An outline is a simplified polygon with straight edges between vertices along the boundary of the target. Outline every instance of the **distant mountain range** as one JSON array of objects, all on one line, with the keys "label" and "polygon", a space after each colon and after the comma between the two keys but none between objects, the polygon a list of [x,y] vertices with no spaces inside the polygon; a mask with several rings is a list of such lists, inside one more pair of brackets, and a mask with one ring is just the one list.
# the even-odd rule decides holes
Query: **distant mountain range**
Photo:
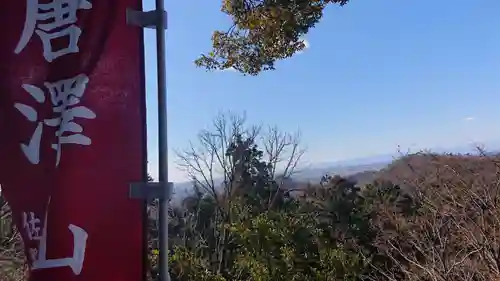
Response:
[{"label": "distant mountain range", "polygon": [[367,171],[377,171],[383,168],[392,162],[394,160],[391,158],[385,161],[380,160],[377,162],[369,162],[357,164],[341,163],[326,163],[322,166],[316,167],[312,167],[300,169],[292,176],[294,180],[303,182],[316,183],[320,181],[323,176],[327,175],[338,175],[346,177],[347,176]]},{"label": "distant mountain range", "polygon": [[[404,155],[398,153],[392,154],[384,154],[361,158],[341,161],[313,164],[299,169],[292,175],[292,181],[297,184],[318,183],[324,175],[339,175],[347,178],[352,177],[358,182],[368,182],[373,178],[374,174],[387,166],[393,161]],[[471,144],[451,149],[446,149],[442,148],[430,149],[430,151],[437,153],[457,153],[464,154],[469,153],[473,154],[477,153],[476,145]],[[185,197],[191,190],[192,186],[191,182],[174,183],[174,201]],[[495,152],[500,151],[500,141],[485,143],[479,145],[485,148],[490,152]],[[411,151],[411,153],[416,153],[419,151]]]}]

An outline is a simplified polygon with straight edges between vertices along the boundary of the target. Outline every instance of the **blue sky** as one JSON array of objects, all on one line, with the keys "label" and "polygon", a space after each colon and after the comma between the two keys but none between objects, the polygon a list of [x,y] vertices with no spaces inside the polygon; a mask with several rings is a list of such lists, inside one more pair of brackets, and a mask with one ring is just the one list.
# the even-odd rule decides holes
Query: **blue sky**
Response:
[{"label": "blue sky", "polygon": [[[308,151],[304,159],[312,163],[343,160],[395,152],[398,145],[404,148],[454,147],[472,142],[496,141],[500,139],[500,66],[500,0],[467,1],[463,0],[377,1],[355,1],[341,8],[331,6],[325,13],[323,21],[305,37],[310,47],[301,54],[278,64],[276,71],[264,73],[257,77],[246,77],[233,71],[209,72],[195,67],[193,60],[201,53],[209,50],[212,30],[228,28],[229,19],[220,12],[220,1],[189,1],[166,1],[169,17],[169,28],[167,32],[167,63],[169,131],[168,139],[171,150],[185,147],[189,140],[194,140],[198,131],[209,126],[213,117],[221,110],[245,112],[250,123],[276,124],[285,131],[301,130]],[[157,131],[155,49],[155,32],[149,29],[146,33],[146,65],[148,101],[148,142],[151,173],[157,175]],[[170,181],[184,181],[186,177],[174,166],[174,156],[171,152],[169,172]],[[146,9],[154,9],[154,0],[145,0]]]}]

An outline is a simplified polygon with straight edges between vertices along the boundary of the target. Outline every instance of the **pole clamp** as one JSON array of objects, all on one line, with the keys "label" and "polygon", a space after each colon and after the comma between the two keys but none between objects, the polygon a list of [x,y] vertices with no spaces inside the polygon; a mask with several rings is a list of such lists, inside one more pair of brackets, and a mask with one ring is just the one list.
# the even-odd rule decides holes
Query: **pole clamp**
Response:
[{"label": "pole clamp", "polygon": [[[127,8],[126,13],[126,21],[128,25],[144,28],[155,29],[159,26],[162,26],[166,31],[168,22],[167,17],[167,12],[165,11],[160,12],[155,10],[149,11],[139,11]],[[163,24],[160,22],[163,18]]]},{"label": "pole clamp", "polygon": [[143,183],[134,183],[130,184],[129,191],[129,197],[136,199],[141,199],[145,200],[149,202],[153,201],[154,199],[165,200],[169,201],[171,199],[173,190],[173,183],[171,182],[166,183],[160,182],[146,182],[148,183],[141,182]]}]

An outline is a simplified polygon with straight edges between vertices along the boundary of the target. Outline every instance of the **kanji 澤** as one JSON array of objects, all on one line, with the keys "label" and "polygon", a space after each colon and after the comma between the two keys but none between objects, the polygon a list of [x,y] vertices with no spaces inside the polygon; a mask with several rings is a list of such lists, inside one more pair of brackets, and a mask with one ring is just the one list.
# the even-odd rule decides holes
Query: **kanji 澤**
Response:
[{"label": "kanji \u6fa4", "polygon": [[[50,83],[44,83],[50,94],[53,111],[57,116],[52,118],[44,119],[39,118],[38,113],[35,108],[29,105],[18,103],[14,105],[16,109],[22,113],[29,121],[37,123],[37,126],[28,144],[21,144],[22,150],[29,161],[33,164],[38,164],[40,161],[40,147],[42,134],[44,125],[57,128],[56,134],[57,142],[53,143],[52,147],[56,152],[56,166],[58,166],[61,158],[61,144],[68,144],[91,145],[91,139],[83,134],[83,127],[73,121],[76,118],[93,119],[97,117],[94,112],[85,106],[78,106],[85,92],[86,86],[89,80],[86,75],[82,74],[72,78]],[[23,84],[23,88],[40,104],[43,104],[46,100],[44,91],[40,88],[27,84]],[[64,133],[73,133],[66,135]]]},{"label": "kanji \u6fa4", "polygon": [[[46,61],[50,62],[59,57],[67,54],[79,52],[78,42],[82,31],[76,24],[78,19],[76,14],[79,9],[83,9],[87,10],[92,8],[92,3],[87,0],[53,0],[49,3],[39,3],[39,0],[27,0],[26,17],[23,31],[20,40],[15,49],[15,53],[18,54],[23,50],[30,40],[34,33],[38,35],[42,41],[43,47],[43,55]],[[52,40],[64,37],[69,36],[69,43],[67,47],[54,51],[52,44]]]}]

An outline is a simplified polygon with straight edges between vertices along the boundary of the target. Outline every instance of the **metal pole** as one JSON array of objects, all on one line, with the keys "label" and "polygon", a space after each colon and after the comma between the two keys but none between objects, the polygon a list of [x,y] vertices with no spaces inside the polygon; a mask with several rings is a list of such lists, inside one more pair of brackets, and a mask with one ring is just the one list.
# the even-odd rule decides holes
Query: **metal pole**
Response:
[{"label": "metal pole", "polygon": [[[158,111],[159,156],[159,182],[167,187],[168,181],[168,152],[167,129],[167,105],[166,84],[165,39],[166,22],[165,15],[164,0],[156,0],[157,26],[156,25],[157,55]],[[169,250],[168,241],[168,220],[169,198],[164,197],[159,200],[159,275],[160,281],[170,281],[168,261],[168,254]]]}]

